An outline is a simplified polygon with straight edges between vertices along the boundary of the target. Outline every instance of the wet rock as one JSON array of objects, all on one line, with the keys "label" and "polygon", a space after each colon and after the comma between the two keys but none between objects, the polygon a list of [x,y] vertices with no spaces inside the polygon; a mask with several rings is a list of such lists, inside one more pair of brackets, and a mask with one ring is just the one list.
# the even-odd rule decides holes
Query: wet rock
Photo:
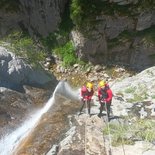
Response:
[{"label": "wet rock", "polygon": [[50,56],[46,57],[44,64],[45,69],[48,70],[49,70],[51,66],[55,64],[55,58],[53,56]]},{"label": "wet rock", "polygon": [[107,74],[105,73],[104,73],[103,76],[107,79],[111,77]]},{"label": "wet rock", "polygon": [[51,66],[50,62],[47,62],[44,64],[45,70],[49,70],[50,68],[50,64]]},{"label": "wet rock", "polygon": [[136,28],[138,31],[141,31],[150,27],[155,24],[154,15],[155,17],[155,11],[151,11],[147,12],[144,12],[139,15],[137,23]]},{"label": "wet rock", "polygon": [[8,123],[11,119],[11,117],[7,112],[2,109],[0,109],[0,123],[1,127],[2,127],[8,124]]},{"label": "wet rock", "polygon": [[94,68],[95,71],[98,72],[102,71],[103,70],[102,66],[98,65],[97,64]]},{"label": "wet rock", "polygon": [[88,67],[86,71],[86,75],[87,74],[91,72],[91,67]]},{"label": "wet rock", "polygon": [[73,66],[74,68],[78,68],[79,66],[79,64],[74,64]]},{"label": "wet rock", "polygon": [[73,154],[76,155],[84,154],[93,155],[100,154],[104,155],[105,154],[104,145],[102,139],[103,139],[101,129],[102,131],[103,125],[103,121],[99,118],[97,116],[93,116],[90,118],[89,119],[87,115],[82,115],[79,117],[75,117],[76,119],[76,128],[75,126],[70,129],[67,133],[66,138],[59,144],[59,148],[58,155],[63,155],[67,153]]},{"label": "wet rock", "polygon": [[50,151],[45,155],[56,155],[58,151],[58,147],[59,149],[58,145],[53,145],[52,149],[50,149]]},{"label": "wet rock", "polygon": [[92,76],[92,75],[88,77],[88,81],[93,82],[98,81],[99,77],[96,75]]},{"label": "wet rock", "polygon": [[51,94],[52,93],[44,89],[41,89],[28,86],[24,86],[25,92],[26,93],[20,93],[22,92],[15,91],[8,89],[2,89],[4,90],[0,92],[0,123],[1,121],[0,138],[3,134],[4,135],[11,132],[15,129],[20,125],[21,125],[24,120],[29,117],[28,114],[36,108],[40,107],[44,103],[45,103]]},{"label": "wet rock", "polygon": [[123,68],[119,68],[115,69],[115,72],[124,72],[126,70]]}]

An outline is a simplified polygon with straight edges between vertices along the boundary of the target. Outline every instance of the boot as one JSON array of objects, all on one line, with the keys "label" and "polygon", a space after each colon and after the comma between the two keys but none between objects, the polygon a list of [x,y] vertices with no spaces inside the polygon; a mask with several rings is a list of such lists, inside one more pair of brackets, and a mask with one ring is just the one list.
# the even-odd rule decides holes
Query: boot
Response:
[{"label": "boot", "polygon": [[100,111],[98,115],[99,118],[101,118],[102,114],[102,110],[100,106]]}]

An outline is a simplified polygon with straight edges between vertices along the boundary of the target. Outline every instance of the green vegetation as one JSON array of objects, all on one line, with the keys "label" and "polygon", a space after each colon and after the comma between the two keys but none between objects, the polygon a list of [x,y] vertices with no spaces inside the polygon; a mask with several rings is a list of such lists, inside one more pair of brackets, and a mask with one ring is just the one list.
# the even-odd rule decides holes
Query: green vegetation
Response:
[{"label": "green vegetation", "polygon": [[137,89],[136,90],[133,95],[134,95],[133,102],[137,102],[145,100],[148,98],[147,90],[147,86],[143,83],[142,83],[140,84],[139,84]]},{"label": "green vegetation", "polygon": [[46,51],[41,50],[32,39],[28,34],[21,32],[17,31],[19,32],[13,32],[4,38],[3,37],[3,41],[7,42],[9,44],[3,44],[3,42],[1,42],[2,47],[3,46],[7,46],[8,49],[9,47],[11,51],[15,53],[15,54],[24,58],[28,60],[28,62],[35,66],[40,61],[44,60],[45,52]]},{"label": "green vegetation", "polygon": [[155,7],[155,1],[153,0],[139,0],[138,4],[136,6],[141,12],[141,10],[145,10],[154,9]]},{"label": "green vegetation", "polygon": [[143,101],[147,99],[148,97],[146,85],[142,83],[143,84],[138,84],[138,87],[132,87],[132,86],[125,89],[124,92],[128,94],[129,94],[129,93],[133,95],[133,97],[132,98],[128,98],[127,101],[132,103],[137,102]]},{"label": "green vegetation", "polygon": [[[117,5],[117,3],[111,3],[99,0],[98,1],[90,0],[72,0],[71,3],[71,17],[73,21],[77,28],[85,34],[90,34],[86,32],[88,32],[92,30],[98,22],[103,21],[95,18],[98,16],[107,14],[108,15],[112,15],[112,16],[116,14],[120,16],[123,15],[123,16],[127,15],[132,17],[138,15],[140,11],[144,10],[153,9],[155,8],[155,1],[153,0],[142,0],[137,3],[138,4],[121,5]],[[155,29],[153,25],[152,27],[147,29],[143,31],[126,31],[126,30],[123,32],[116,38],[108,41],[108,47],[109,49],[114,47],[120,45],[125,42],[128,41],[132,42],[134,38],[139,36],[139,37],[143,38],[143,42],[145,46],[149,47],[154,45],[155,41]]]},{"label": "green vegetation", "polygon": [[155,95],[152,95],[151,98],[154,99],[155,99]]},{"label": "green vegetation", "polygon": [[[116,3],[110,3],[106,1],[100,0],[71,0],[69,4],[65,7],[65,11],[62,16],[62,20],[57,31],[56,31],[45,38],[41,38],[41,42],[46,50],[42,50],[37,47],[32,39],[24,34],[20,34],[19,38],[16,36],[14,41],[10,41],[11,44],[15,52],[19,55],[24,55],[28,58],[31,63],[36,62],[43,59],[46,53],[52,53],[53,51],[57,51],[54,53],[59,53],[59,56],[64,60],[63,65],[66,66],[72,65],[73,63],[78,61],[75,55],[75,52],[71,52],[74,48],[69,45],[70,40],[69,35],[74,26],[84,32],[88,32],[95,28],[97,22],[104,21],[96,17],[104,15],[116,15],[122,16],[120,15],[134,16],[138,14],[141,9],[146,10],[154,8],[155,4],[155,0],[143,0],[139,1],[139,3],[135,5],[131,4],[127,5],[119,5]],[[150,46],[154,45],[155,41],[155,31],[154,27],[141,32],[133,32],[125,31],[120,34],[117,39],[113,39],[108,41],[108,47],[111,48],[123,43],[125,39],[127,41],[132,41],[135,36],[143,36],[143,41],[146,46]],[[10,11],[18,11],[20,3],[19,0],[1,0],[0,4],[0,8]],[[67,48],[70,50],[66,53]],[[150,58],[154,58],[153,54]],[[87,34],[89,37],[89,33],[84,33]],[[62,50],[62,52],[59,51]]]},{"label": "green vegetation", "polygon": [[57,32],[53,33],[51,33],[45,38],[39,38],[41,39],[41,43],[42,43],[44,47],[46,47],[49,52],[50,52],[53,50],[51,49],[57,46],[58,46],[57,38],[59,37],[59,36]]},{"label": "green vegetation", "polygon": [[149,70],[146,71],[148,75],[153,76],[154,76],[153,72]]},{"label": "green vegetation", "polygon": [[19,11],[19,2],[20,4],[19,0],[1,0],[0,3],[0,9],[4,9],[9,12],[14,12]]},{"label": "green vegetation", "polygon": [[45,38],[41,38],[41,41],[45,48],[46,47],[48,51],[48,52],[52,52],[52,48],[53,49],[59,46],[64,46],[70,39],[69,40],[69,35],[73,27],[73,25],[72,21],[70,17],[70,13],[69,6],[67,6],[64,13],[63,12],[62,20],[59,26],[58,30],[50,34]]},{"label": "green vegetation", "polygon": [[123,93],[120,91],[116,93],[117,96],[124,97]]},{"label": "green vegetation", "polygon": [[130,13],[129,9],[128,9],[130,5],[122,6],[118,5],[115,3],[103,2],[105,1],[99,0],[96,1],[92,0],[72,0],[71,5],[71,17],[74,23],[77,27],[81,28],[85,27],[85,28],[90,25],[92,26],[92,25],[94,21],[97,22],[96,20],[96,16],[103,14],[106,14],[113,15],[117,12],[121,13],[122,11],[125,14]]},{"label": "green vegetation", "polygon": [[114,15],[116,14],[120,16],[122,15],[125,16],[125,15],[129,16],[133,16],[137,15],[140,11],[142,11],[155,8],[155,1],[153,0],[142,0],[137,3],[138,4],[119,5],[116,3],[110,3],[105,1],[99,0],[93,1],[95,0],[72,0],[71,3],[71,17],[75,25],[82,30],[84,30],[83,28],[87,29],[87,27],[89,27],[88,31],[92,26],[93,28],[94,23],[100,22],[100,20],[98,20],[97,22],[96,17],[104,14],[109,15]]},{"label": "green vegetation", "polygon": [[[144,46],[149,47],[150,47],[154,46],[155,42],[155,26],[153,26],[149,28],[142,31],[128,31],[126,30],[121,33],[120,34],[117,38],[112,39],[108,41],[108,48],[110,49],[119,45],[123,45],[121,44],[128,41],[131,42],[133,41],[135,37],[141,37],[142,39],[142,43],[143,41]],[[152,55],[151,57],[153,57]]]},{"label": "green vegetation", "polygon": [[125,89],[125,93],[134,93],[135,91],[135,87],[129,87]]},{"label": "green vegetation", "polygon": [[41,38],[41,41],[44,47],[46,47],[48,52],[51,53],[53,52],[60,57],[63,62],[62,66],[68,67],[72,65],[78,61],[78,60],[75,54],[75,50],[73,45],[71,41],[70,40],[69,35],[73,27],[73,25],[72,21],[70,17],[70,13],[69,6],[67,6],[65,11],[62,17],[62,20],[59,26],[59,29],[53,33],[49,34],[49,36],[45,38]]},{"label": "green vegetation", "polygon": [[[146,119],[144,120],[138,120],[133,122],[132,121],[130,125],[125,123],[114,124],[110,124],[109,129],[110,127],[110,132],[112,135],[112,145],[114,146],[118,146],[122,144],[134,144],[135,140],[143,140],[149,142],[151,142],[155,140],[155,134],[154,130],[155,126],[155,122],[154,122],[151,120]],[[104,135],[106,134],[107,136],[108,132],[108,127],[105,127],[103,131]],[[129,118],[125,118],[128,120],[129,120]]]},{"label": "green vegetation", "polygon": [[134,97],[132,102],[139,102],[147,99],[147,97],[148,97],[146,92],[142,93],[142,92],[138,94],[136,93],[135,92]]},{"label": "green vegetation", "polygon": [[56,54],[61,58],[63,62],[63,66],[67,67],[72,65],[76,63],[77,61],[76,55],[75,54],[75,50],[73,45],[71,41],[69,41],[69,42],[64,45],[64,46],[57,48],[56,47],[54,51],[55,53]]},{"label": "green vegetation", "polygon": [[155,42],[155,26],[150,27],[152,28],[146,29],[145,29],[141,35],[144,35],[148,44],[150,41],[150,44],[154,44]]}]

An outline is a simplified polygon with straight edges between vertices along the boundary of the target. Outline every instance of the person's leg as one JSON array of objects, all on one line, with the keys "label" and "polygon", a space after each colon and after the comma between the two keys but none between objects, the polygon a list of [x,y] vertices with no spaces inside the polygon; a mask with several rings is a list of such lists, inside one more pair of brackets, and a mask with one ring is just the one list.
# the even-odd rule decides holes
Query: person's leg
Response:
[{"label": "person's leg", "polygon": [[99,107],[100,111],[98,115],[100,117],[101,117],[104,105],[100,100],[100,109]]},{"label": "person's leg", "polygon": [[88,113],[90,116],[90,108],[91,108],[90,104],[90,100],[86,103],[88,103]]},{"label": "person's leg", "polygon": [[110,111],[111,103],[107,103],[106,105],[107,109],[107,113],[108,121],[111,119],[109,119],[110,115]]},{"label": "person's leg", "polygon": [[80,109],[80,115],[82,111],[85,104],[85,101],[82,101],[82,105]]}]

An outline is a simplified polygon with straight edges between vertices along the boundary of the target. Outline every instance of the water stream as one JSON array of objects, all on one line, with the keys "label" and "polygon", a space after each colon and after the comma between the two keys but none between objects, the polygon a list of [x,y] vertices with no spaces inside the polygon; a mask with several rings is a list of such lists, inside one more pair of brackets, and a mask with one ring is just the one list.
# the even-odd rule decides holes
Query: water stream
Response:
[{"label": "water stream", "polygon": [[48,101],[43,108],[35,112],[29,119],[24,122],[21,126],[11,133],[7,135],[0,140],[0,155],[11,155],[11,154],[18,146],[22,140],[30,134],[30,133],[35,127],[44,113],[45,113],[51,108],[54,103],[55,94],[56,92],[68,97],[69,97],[73,99],[77,99],[78,97],[78,91],[73,91],[72,89],[67,82],[61,81],[57,86],[52,96]]}]

